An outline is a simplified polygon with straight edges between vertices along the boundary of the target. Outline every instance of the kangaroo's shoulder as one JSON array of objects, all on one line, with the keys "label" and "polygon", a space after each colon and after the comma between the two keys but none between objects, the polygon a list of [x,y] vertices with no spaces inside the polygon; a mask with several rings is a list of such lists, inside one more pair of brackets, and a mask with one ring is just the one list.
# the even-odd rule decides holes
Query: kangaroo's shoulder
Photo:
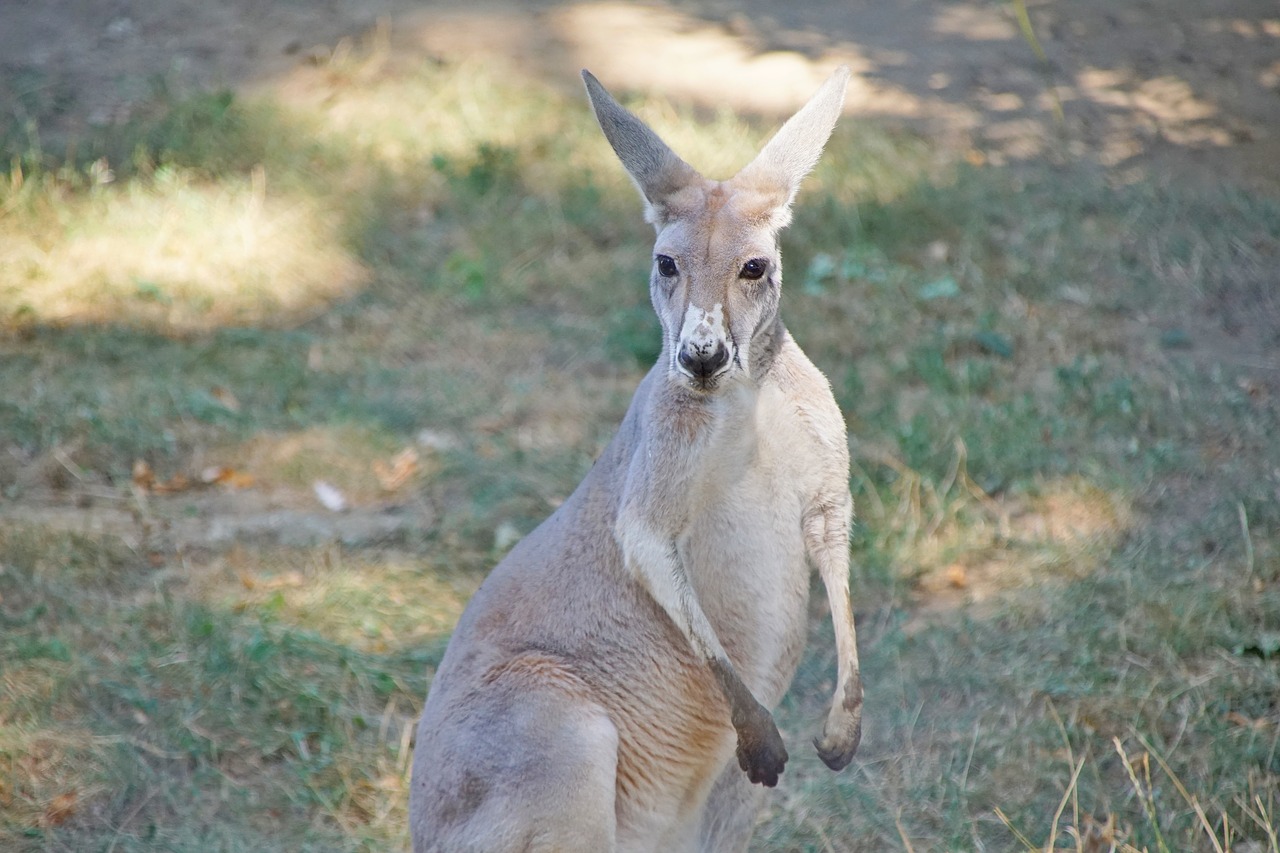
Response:
[{"label": "kangaroo's shoulder", "polygon": [[847,454],[847,432],[843,413],[836,401],[827,377],[808,357],[788,332],[779,349],[778,355],[769,372],[768,381],[775,386],[787,414],[794,417],[807,436],[835,452]]}]

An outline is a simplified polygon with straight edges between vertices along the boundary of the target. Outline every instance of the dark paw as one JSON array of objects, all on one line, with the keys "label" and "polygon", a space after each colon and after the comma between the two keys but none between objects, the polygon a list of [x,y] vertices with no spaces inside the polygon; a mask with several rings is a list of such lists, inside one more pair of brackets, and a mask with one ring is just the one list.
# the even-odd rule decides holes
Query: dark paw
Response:
[{"label": "dark paw", "polygon": [[737,755],[740,768],[746,772],[751,782],[769,787],[775,786],[789,756],[771,715],[761,707],[759,714],[753,717],[750,723],[738,729]]}]

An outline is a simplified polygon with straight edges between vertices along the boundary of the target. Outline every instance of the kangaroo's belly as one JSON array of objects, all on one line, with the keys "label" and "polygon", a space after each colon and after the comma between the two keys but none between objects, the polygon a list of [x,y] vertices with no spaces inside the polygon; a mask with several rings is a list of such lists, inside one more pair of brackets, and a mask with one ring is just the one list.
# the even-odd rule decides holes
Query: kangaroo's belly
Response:
[{"label": "kangaroo's belly", "polygon": [[681,545],[697,595],[739,675],[761,703],[771,708],[787,690],[799,662],[805,641],[809,588],[809,572],[802,532],[800,498],[785,488],[778,488],[765,477],[748,475],[734,491],[707,508]]}]

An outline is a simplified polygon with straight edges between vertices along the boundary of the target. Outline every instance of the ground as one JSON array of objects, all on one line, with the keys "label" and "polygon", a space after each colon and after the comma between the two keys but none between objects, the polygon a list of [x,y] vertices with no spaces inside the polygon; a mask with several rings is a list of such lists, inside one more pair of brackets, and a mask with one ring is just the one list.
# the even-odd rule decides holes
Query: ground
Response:
[{"label": "ground", "polygon": [[781,116],[833,63],[848,62],[859,75],[850,92],[849,113],[905,121],[996,158],[1026,158],[1046,154],[1094,159],[1110,168],[1164,171],[1274,188],[1280,161],[1280,59],[1280,20],[1267,0],[1239,0],[1210,7],[1194,2],[1087,2],[1029,4],[1029,22],[1044,61],[1021,33],[1013,2],[799,2],[786,4],[689,0],[673,4],[445,2],[184,2],[21,1],[7,5],[0,45],[7,96],[25,92],[57,103],[57,130],[120,122],[145,98],[158,78],[180,88],[280,86],[291,70],[386,22],[396,53],[486,59],[576,90],[576,69],[586,64],[616,85],[663,92],[703,103]]},{"label": "ground", "polygon": [[636,198],[588,115],[577,70],[586,66],[712,177],[730,175],[839,62],[854,69],[844,120],[800,198],[783,246],[788,265],[784,314],[798,341],[828,375],[849,423],[857,507],[853,579],[867,680],[867,740],[852,768],[833,777],[806,750],[834,674],[829,627],[817,594],[809,655],[778,717],[794,757],[758,831],[755,850],[1017,850],[1226,851],[1280,853],[1280,446],[1280,13],[1271,1],[1029,3],[937,2],[672,0],[665,3],[10,0],[0,17],[0,431],[0,847],[28,850],[401,850],[411,728],[454,619],[491,564],[564,498],[608,440],[657,344],[642,284],[648,248]]}]

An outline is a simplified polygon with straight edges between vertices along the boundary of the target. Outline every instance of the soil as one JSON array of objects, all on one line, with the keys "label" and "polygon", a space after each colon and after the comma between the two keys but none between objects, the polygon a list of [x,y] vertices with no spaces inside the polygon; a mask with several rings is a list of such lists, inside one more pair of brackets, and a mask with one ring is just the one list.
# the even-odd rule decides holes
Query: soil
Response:
[{"label": "soil", "polygon": [[856,73],[847,112],[904,122],[996,162],[1045,156],[1093,160],[1120,175],[1165,174],[1274,190],[1280,188],[1280,10],[1272,0],[1231,0],[1210,4],[1189,0],[1078,0],[1069,4],[1032,0],[1028,14],[1043,60],[1018,26],[1014,3],[850,0],[674,0],[665,4],[491,0],[211,0],[6,0],[0,13],[0,104],[39,114],[46,139],[123,119],[161,82],[172,89],[221,86],[245,89],[278,87],[294,67],[325,55],[385,22],[395,52],[499,62],[563,87],[578,87],[577,70],[585,64],[616,88],[654,89],[714,105],[779,115],[793,108],[837,61],[848,62]]},{"label": "soil", "polygon": [[[665,4],[491,0],[124,0],[4,0],[0,16],[0,120],[38,118],[45,151],[93,127],[122,122],[161,85],[179,93],[216,86],[288,94],[291,72],[346,48],[379,27],[398,56],[491,62],[566,89],[579,88],[578,69],[589,66],[615,90],[656,90],[676,99],[775,117],[791,111],[839,61],[855,70],[846,113],[910,126],[977,161],[1001,165],[1036,159],[1093,163],[1121,182],[1140,178],[1236,185],[1270,194],[1280,190],[1280,9],[1273,0],[1142,0],[1028,4],[1035,45],[1019,26],[1013,3],[855,0],[673,0]],[[200,526],[171,519],[164,530],[189,543],[216,546],[223,539],[287,529],[358,541],[391,535],[422,518],[371,508],[340,515],[248,494],[237,499],[190,495],[199,504]],[[87,529],[99,524],[137,533],[139,508],[11,507],[52,516],[35,520]],[[294,513],[260,530],[273,512]]]}]

